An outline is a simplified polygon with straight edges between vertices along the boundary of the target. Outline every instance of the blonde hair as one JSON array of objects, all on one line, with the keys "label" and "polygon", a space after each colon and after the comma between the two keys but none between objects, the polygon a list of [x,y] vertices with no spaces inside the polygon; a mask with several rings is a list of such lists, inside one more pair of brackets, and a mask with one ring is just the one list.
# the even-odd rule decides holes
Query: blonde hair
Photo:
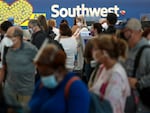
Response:
[{"label": "blonde hair", "polygon": [[51,19],[49,20],[48,21],[48,26],[52,27],[56,27],[56,20],[55,19]]}]

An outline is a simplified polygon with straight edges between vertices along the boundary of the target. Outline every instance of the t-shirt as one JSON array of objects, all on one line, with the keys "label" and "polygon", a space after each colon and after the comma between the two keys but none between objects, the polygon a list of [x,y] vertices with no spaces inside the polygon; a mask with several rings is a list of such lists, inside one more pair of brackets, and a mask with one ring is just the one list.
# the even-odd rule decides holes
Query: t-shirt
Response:
[{"label": "t-shirt", "polygon": [[37,48],[28,42],[26,42],[24,41],[19,49],[13,50],[15,49],[9,48],[7,53],[6,55],[7,73],[6,79],[6,83],[14,93],[15,92],[19,94],[26,95],[31,95],[33,91],[34,87],[34,82],[35,76],[34,78],[35,72],[35,67],[33,63],[33,60],[37,52]]},{"label": "t-shirt", "polygon": [[77,42],[75,38],[69,37],[67,38],[62,38],[60,39],[60,43],[61,43],[67,55],[66,67],[69,69],[73,69],[74,68],[75,56],[77,53]]}]

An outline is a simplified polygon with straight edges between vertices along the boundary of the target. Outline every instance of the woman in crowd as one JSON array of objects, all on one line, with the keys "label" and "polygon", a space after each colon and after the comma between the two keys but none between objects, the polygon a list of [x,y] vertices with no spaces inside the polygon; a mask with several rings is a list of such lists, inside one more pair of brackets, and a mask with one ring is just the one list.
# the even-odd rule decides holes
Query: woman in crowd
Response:
[{"label": "woman in crowd", "polygon": [[44,15],[40,15],[37,19],[39,23],[42,28],[42,30],[43,30],[48,33],[48,29],[49,31],[46,18]]},{"label": "woman in crowd", "polygon": [[94,23],[92,26],[92,32],[91,32],[93,36],[98,37],[99,37],[102,32],[102,28],[103,29],[100,23]]},{"label": "woman in crowd", "polygon": [[56,35],[55,39],[59,39],[58,38],[60,34],[59,35],[59,30],[60,29],[56,28],[56,20],[55,19],[51,19],[49,20],[48,21],[48,27],[51,27],[53,32],[56,34]]},{"label": "woman in crowd", "polygon": [[100,63],[102,63],[102,65],[100,65],[96,75],[95,83],[91,86],[90,85],[90,90],[101,96],[101,98],[105,98],[105,99],[109,100],[113,108],[114,113],[124,113],[124,110],[127,96],[131,95],[130,94],[130,90],[128,81],[126,73],[124,69],[118,60],[120,56],[125,56],[126,46],[125,42],[120,39],[116,39],[118,38],[111,36],[113,35],[103,35],[99,38],[95,38],[93,42],[93,48],[92,53],[94,60]]},{"label": "woman in crowd", "polygon": [[31,113],[88,113],[89,107],[89,95],[88,90],[81,80],[77,80],[73,82],[72,83],[68,89],[67,95],[65,95],[66,93],[66,87],[70,81],[75,75],[74,73],[68,72],[65,66],[66,62],[66,56],[65,52],[59,49],[53,44],[49,44],[43,48],[34,61],[34,62],[38,69],[41,76],[41,79],[36,85],[34,93],[29,104],[31,111]]},{"label": "woman in crowd", "polygon": [[77,56],[77,42],[75,38],[72,38],[72,32],[68,25],[66,23],[62,23],[62,25],[61,23],[59,28],[60,32],[60,36],[58,40],[62,45],[66,53],[67,57],[66,66],[68,70],[73,71],[74,67],[75,59],[76,54]]},{"label": "woman in crowd", "polygon": [[75,33],[75,32],[78,28],[78,26],[76,22],[77,17],[74,18],[74,23],[71,29],[73,34]]},{"label": "woman in crowd", "polygon": [[83,16],[78,16],[76,19],[76,23],[78,27],[78,28],[73,35],[74,39],[75,37],[77,41],[77,51],[76,62],[74,70],[78,75],[78,76],[82,77],[82,73],[84,62],[83,53],[84,49],[83,51],[83,45],[82,40],[80,36],[80,33],[83,32],[88,32],[88,30],[86,26],[86,22]]}]

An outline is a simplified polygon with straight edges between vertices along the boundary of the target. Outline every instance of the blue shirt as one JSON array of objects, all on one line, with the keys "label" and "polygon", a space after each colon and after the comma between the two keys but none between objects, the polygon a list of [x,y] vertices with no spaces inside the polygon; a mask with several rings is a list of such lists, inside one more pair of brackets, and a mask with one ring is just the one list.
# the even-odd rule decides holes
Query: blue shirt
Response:
[{"label": "blue shirt", "polygon": [[65,77],[63,81],[54,89],[49,89],[44,87],[40,88],[40,86],[41,82],[39,81],[36,85],[36,87],[33,95],[29,103],[30,109],[31,109],[31,113],[88,113],[89,110],[90,98],[87,87],[86,87],[82,81],[78,80],[72,83],[69,90],[69,97],[65,98],[64,93],[65,95],[65,91],[64,90],[68,80],[76,74],[73,73],[68,73]]}]

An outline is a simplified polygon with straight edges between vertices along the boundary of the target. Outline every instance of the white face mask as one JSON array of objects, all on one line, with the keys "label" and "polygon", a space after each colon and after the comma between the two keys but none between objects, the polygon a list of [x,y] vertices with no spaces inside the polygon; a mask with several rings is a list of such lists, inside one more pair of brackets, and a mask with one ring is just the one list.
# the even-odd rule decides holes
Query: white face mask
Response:
[{"label": "white face mask", "polygon": [[96,67],[97,63],[95,60],[91,60],[93,61],[90,61],[90,64],[92,68]]},{"label": "white face mask", "polygon": [[108,28],[108,24],[107,23],[103,23],[102,26],[106,31]]},{"label": "white face mask", "polygon": [[80,21],[79,23],[78,21],[77,26],[81,27],[82,23]]},{"label": "white face mask", "polygon": [[12,47],[13,45],[13,41],[7,37],[4,37],[3,41],[4,39],[4,45],[7,47]]}]

